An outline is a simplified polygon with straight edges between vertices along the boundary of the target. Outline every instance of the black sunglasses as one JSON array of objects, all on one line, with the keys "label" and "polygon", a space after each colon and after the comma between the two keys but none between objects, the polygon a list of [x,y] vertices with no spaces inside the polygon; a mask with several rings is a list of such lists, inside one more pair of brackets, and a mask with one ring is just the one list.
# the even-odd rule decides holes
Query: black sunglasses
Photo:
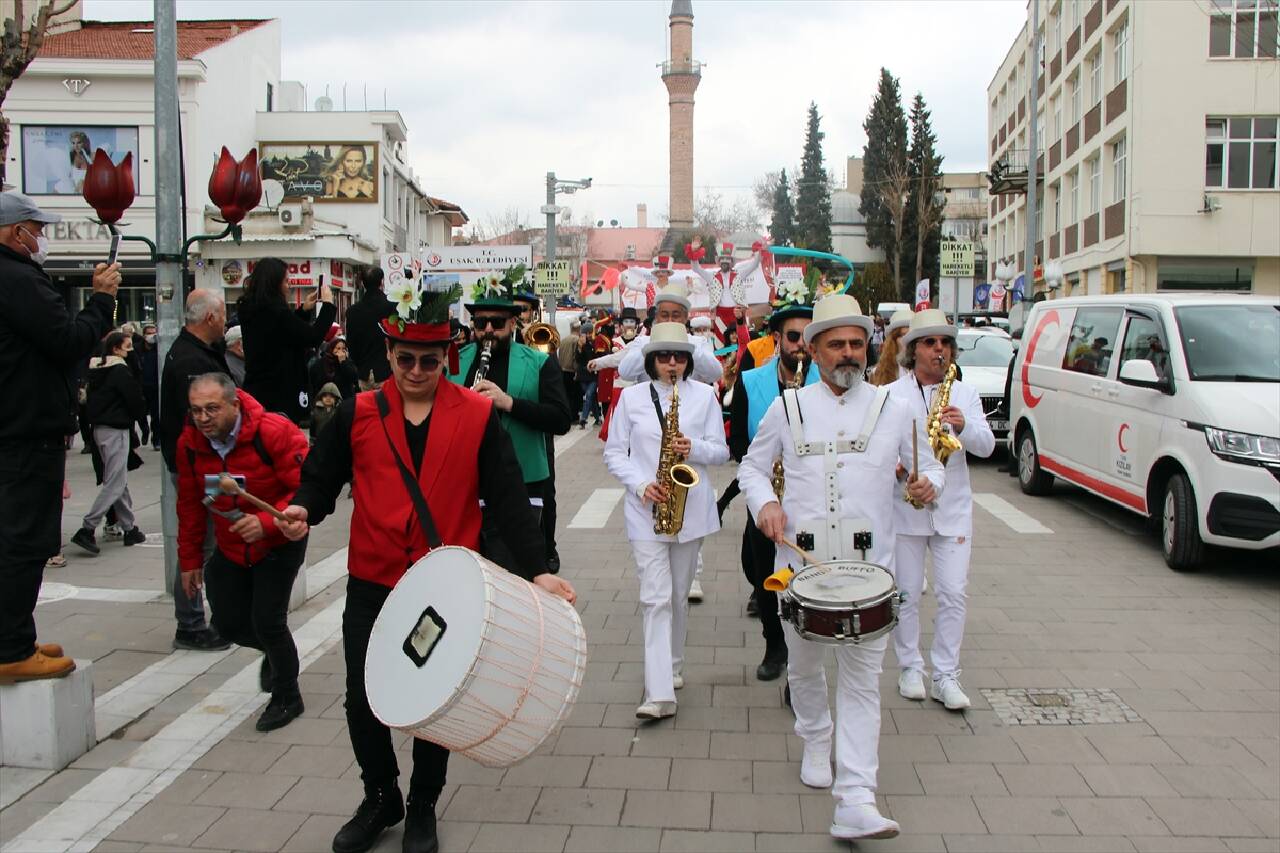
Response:
[{"label": "black sunglasses", "polygon": [[932,348],[940,343],[946,346],[952,346],[955,342],[953,338],[949,337],[927,337],[918,340],[927,347]]},{"label": "black sunglasses", "polygon": [[403,371],[411,371],[416,364],[425,372],[434,372],[441,366],[442,360],[439,356],[432,354],[417,356],[408,352],[396,352],[395,357],[396,363]]},{"label": "black sunglasses", "polygon": [[472,324],[476,329],[481,330],[490,327],[497,329],[503,327],[509,318],[505,316],[472,316]]},{"label": "black sunglasses", "polygon": [[688,353],[678,351],[673,352],[659,352],[655,353],[655,361],[662,362],[671,362],[669,361],[683,362],[687,361],[689,357]]},{"label": "black sunglasses", "polygon": [[790,343],[797,343],[801,341],[803,337],[803,331],[791,330],[786,332],[785,333],[785,339]]}]

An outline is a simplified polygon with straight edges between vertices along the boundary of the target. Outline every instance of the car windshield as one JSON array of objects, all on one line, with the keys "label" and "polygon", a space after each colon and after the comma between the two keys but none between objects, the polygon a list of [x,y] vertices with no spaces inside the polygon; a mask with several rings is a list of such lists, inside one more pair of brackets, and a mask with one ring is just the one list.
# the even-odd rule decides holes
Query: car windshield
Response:
[{"label": "car windshield", "polygon": [[1280,382],[1280,306],[1234,304],[1179,307],[1175,313],[1191,380],[1198,381]]},{"label": "car windshield", "polygon": [[1003,335],[993,334],[969,335],[962,333],[957,337],[957,363],[962,367],[978,366],[1006,368],[1013,355],[1012,341]]}]

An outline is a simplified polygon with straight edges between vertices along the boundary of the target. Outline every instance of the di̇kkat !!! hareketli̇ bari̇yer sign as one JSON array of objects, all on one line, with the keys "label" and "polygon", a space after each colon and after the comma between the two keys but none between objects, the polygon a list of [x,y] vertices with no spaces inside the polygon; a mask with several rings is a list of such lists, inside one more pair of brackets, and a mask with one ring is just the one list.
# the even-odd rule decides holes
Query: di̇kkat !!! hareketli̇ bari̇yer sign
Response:
[{"label": "di\u0307kkat !!! hareketli\u0307 bari\u0307yer sign", "polygon": [[283,186],[285,200],[310,197],[318,202],[375,203],[378,199],[378,144],[374,142],[349,141],[345,142],[263,142],[258,145],[262,178],[280,181]]}]

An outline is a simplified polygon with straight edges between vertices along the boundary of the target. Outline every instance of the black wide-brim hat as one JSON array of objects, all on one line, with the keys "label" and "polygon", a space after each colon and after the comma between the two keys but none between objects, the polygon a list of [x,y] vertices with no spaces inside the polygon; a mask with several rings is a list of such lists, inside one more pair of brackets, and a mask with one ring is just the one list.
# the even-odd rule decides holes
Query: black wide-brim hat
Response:
[{"label": "black wide-brim hat", "polygon": [[768,317],[768,328],[771,332],[776,330],[788,319],[799,317],[811,319],[813,315],[813,305],[791,304],[775,309]]}]

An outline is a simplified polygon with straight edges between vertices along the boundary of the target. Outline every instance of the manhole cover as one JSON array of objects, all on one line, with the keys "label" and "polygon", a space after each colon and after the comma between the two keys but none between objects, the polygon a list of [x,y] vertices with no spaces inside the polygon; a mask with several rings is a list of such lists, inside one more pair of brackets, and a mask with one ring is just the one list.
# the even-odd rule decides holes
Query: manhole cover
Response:
[{"label": "manhole cover", "polygon": [[1006,725],[1080,725],[1141,722],[1142,718],[1110,689],[1070,688],[983,688],[982,693],[999,719]]}]

